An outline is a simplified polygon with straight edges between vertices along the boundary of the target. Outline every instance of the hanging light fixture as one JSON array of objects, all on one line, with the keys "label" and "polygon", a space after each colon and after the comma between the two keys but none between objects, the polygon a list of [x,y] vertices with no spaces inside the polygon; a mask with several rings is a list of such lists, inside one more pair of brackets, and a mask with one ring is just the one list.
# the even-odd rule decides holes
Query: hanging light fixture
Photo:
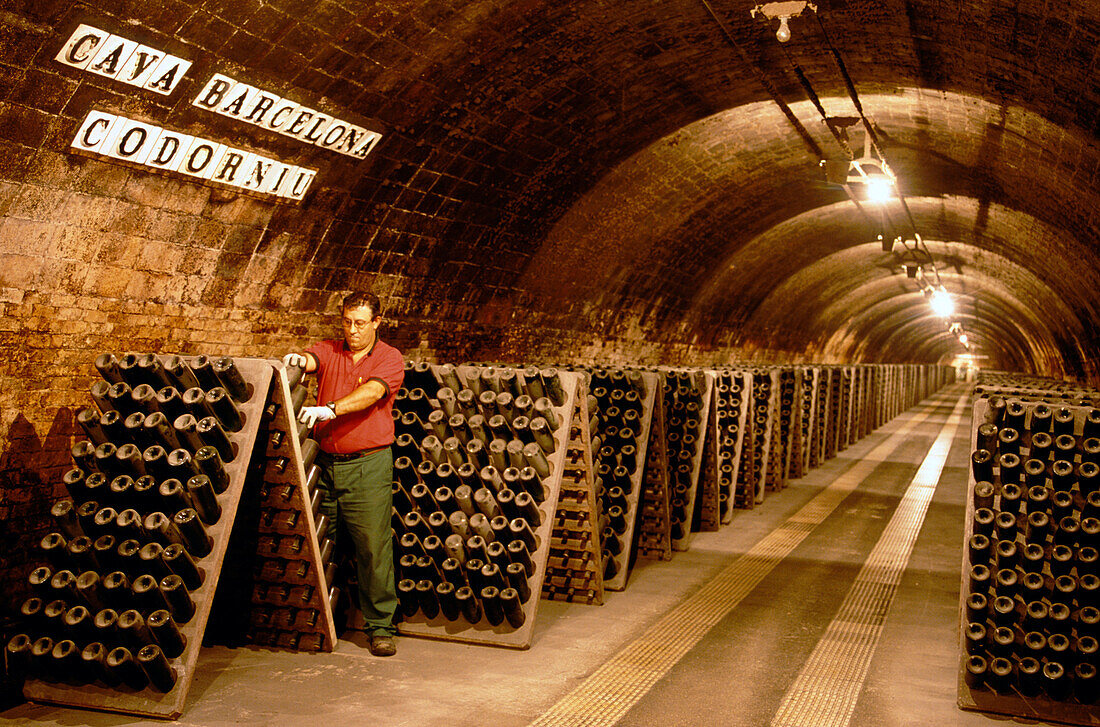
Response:
[{"label": "hanging light fixture", "polygon": [[952,298],[942,285],[938,287],[931,289],[930,300],[930,304],[935,314],[940,317],[947,318],[954,314],[955,306]]},{"label": "hanging light fixture", "polygon": [[861,183],[864,187],[866,200],[875,203],[882,203],[896,198],[896,176],[883,158],[879,157],[872,146],[870,134],[865,134],[863,155],[850,161],[846,181],[849,185]]},{"label": "hanging light fixture", "polygon": [[817,9],[815,5],[805,0],[789,0],[785,1],[757,4],[750,12],[753,18],[761,15],[768,21],[779,19],[779,24],[776,34],[777,40],[782,43],[788,42],[791,37],[789,22],[790,18],[800,16],[802,12],[808,9],[816,13]]}]

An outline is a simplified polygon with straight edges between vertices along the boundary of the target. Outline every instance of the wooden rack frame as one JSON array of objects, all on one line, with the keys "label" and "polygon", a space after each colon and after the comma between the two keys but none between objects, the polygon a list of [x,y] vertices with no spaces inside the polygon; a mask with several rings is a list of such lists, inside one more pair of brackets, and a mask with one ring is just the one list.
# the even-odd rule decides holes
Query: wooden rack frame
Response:
[{"label": "wooden rack frame", "polygon": [[790,478],[795,479],[802,477],[809,469],[808,462],[812,436],[813,410],[814,404],[813,387],[814,383],[813,370],[802,366],[798,371],[798,383],[795,393],[795,400],[793,404],[799,410],[796,442],[792,447],[790,470]]},{"label": "wooden rack frame", "polygon": [[756,463],[759,456],[757,441],[758,424],[755,420],[755,390],[758,378],[763,373],[745,368],[743,372],[743,381],[742,396],[744,409],[740,427],[740,435],[742,440],[737,467],[737,477],[735,481],[735,490],[734,507],[749,509],[755,508],[758,474],[759,470]]},{"label": "wooden rack frame", "polygon": [[[560,425],[554,432],[556,447],[554,453],[548,458],[551,468],[550,476],[542,481],[547,495],[539,507],[541,524],[534,530],[539,547],[530,554],[535,571],[527,577],[531,595],[523,606],[524,622],[519,628],[513,628],[506,620],[494,627],[483,615],[479,622],[472,624],[460,616],[456,621],[450,621],[440,615],[428,620],[421,611],[407,617],[397,626],[400,634],[475,644],[480,644],[522,649],[529,648],[550,552],[552,531],[555,523],[566,458],[569,450],[571,425],[579,407],[587,432],[586,409],[581,398],[584,393],[583,374],[558,369],[557,373],[565,394],[565,402],[553,408]],[[481,370],[489,367],[464,365],[456,367],[460,379],[465,383],[465,374],[471,370]],[[523,369],[496,368],[500,371],[512,371],[522,377]],[[432,365],[433,375],[440,367]]]},{"label": "wooden rack frame", "polygon": [[[772,440],[776,425],[778,393],[778,377],[776,369],[767,369],[754,376],[753,432],[756,445],[755,458],[759,465],[755,479],[754,504],[758,505],[763,503],[765,498],[768,470],[772,463]],[[761,400],[767,408],[763,416],[765,421],[759,421],[756,412]],[[766,399],[756,397],[757,390],[762,392],[766,391]]]},{"label": "wooden rack frame", "polygon": [[798,412],[795,408],[795,391],[797,383],[796,372],[793,367],[783,366],[775,370],[776,393],[775,400],[775,413],[772,424],[772,451],[767,484],[768,488],[777,491],[786,487],[789,476],[791,454],[797,434],[797,420]]},{"label": "wooden rack frame", "polygon": [[640,522],[636,532],[637,557],[661,560],[672,560],[671,536],[670,491],[663,389],[665,378],[664,373],[656,373],[655,395],[651,420],[639,516]]},{"label": "wooden rack frame", "polygon": [[[318,533],[311,503],[313,492],[309,491],[291,392],[285,366],[280,361],[272,361],[275,374],[270,400],[278,405],[277,413],[269,424],[262,505],[283,512],[296,512],[295,525],[290,529],[261,525],[259,532],[273,540],[274,553],[260,547],[259,554],[265,557],[257,574],[258,588],[253,589],[249,639],[258,645],[305,651],[333,651],[337,637],[333,608],[329,595],[331,584],[326,582],[320,544],[323,534]],[[269,558],[300,564],[294,570],[305,574],[292,580],[299,597],[282,623],[269,617],[288,607],[285,600],[270,595],[285,583],[278,577],[264,584],[262,564]],[[301,548],[292,553],[278,546],[278,542],[300,537]],[[270,442],[270,433],[282,432],[283,444],[276,450]],[[288,457],[290,465],[279,471],[274,464],[280,457]],[[314,619],[299,618],[303,612],[316,614]]]},{"label": "wooden rack frame", "polygon": [[[741,473],[742,453],[751,410],[750,403],[752,396],[752,374],[746,369],[728,368],[716,371],[716,378],[720,381],[724,376],[740,389],[736,392],[729,392],[730,399],[726,401],[718,395],[717,386],[713,397],[714,407],[711,427],[713,434],[713,455],[719,481],[718,492],[726,495],[728,505],[725,511],[720,511],[720,524],[727,524],[732,521],[734,509],[737,505],[737,483]],[[731,448],[727,445],[728,435],[719,429],[719,421],[727,417],[731,419],[739,426]],[[731,467],[727,473],[721,473],[721,467],[726,463]],[[724,478],[729,482],[724,491],[721,483]]]},{"label": "wooden rack frame", "polygon": [[702,468],[702,462],[711,405],[710,400],[713,394],[714,384],[713,374],[697,369],[668,369],[672,372],[682,372],[693,376],[693,382],[698,389],[700,382],[703,387],[699,390],[700,400],[700,419],[698,431],[699,435],[694,443],[695,447],[688,487],[688,499],[682,537],[672,539],[672,550],[686,551],[689,547],[693,534],[693,524],[695,504]]},{"label": "wooden rack frame", "polygon": [[[570,437],[551,535],[545,575],[542,581],[542,598],[602,605],[604,597],[604,565],[602,557],[600,522],[600,504],[595,491],[591,429],[587,407],[577,406],[570,427]],[[577,401],[586,402],[588,395],[588,383],[583,379],[578,384]]]},{"label": "wooden rack frame", "polygon": [[821,367],[814,367],[806,369],[806,375],[810,377],[811,418],[808,426],[809,432],[805,463],[807,469],[818,467],[823,461],[823,449],[825,434],[825,419],[827,408],[827,387],[823,382],[824,377]]},{"label": "wooden rack frame", "polygon": [[[199,588],[189,592],[195,606],[195,614],[189,622],[178,626],[187,640],[182,655],[168,662],[176,672],[176,682],[170,691],[162,694],[151,687],[136,691],[127,687],[111,688],[99,682],[77,686],[48,682],[32,678],[25,683],[24,694],[29,701],[80,707],[167,719],[174,719],[181,715],[186,696],[194,676],[197,661],[233,523],[250,463],[250,459],[271,381],[271,365],[265,359],[233,358],[238,370],[252,390],[249,400],[237,405],[245,420],[242,430],[229,434],[238,454],[225,467],[230,480],[227,489],[216,497],[222,512],[217,522],[205,530],[214,542],[211,552],[197,562],[206,574]],[[157,356],[163,362],[167,356]]]},{"label": "wooden rack frame", "polygon": [[[969,576],[971,565],[968,545],[973,534],[975,506],[975,480],[973,468],[969,468],[967,493],[966,522],[962,553],[962,563],[960,584],[959,629],[960,664],[957,683],[958,706],[965,709],[1015,716],[1029,719],[1083,725],[1100,725],[1100,706],[1093,704],[1082,704],[1074,700],[1061,701],[1052,699],[1042,693],[1032,696],[1024,695],[1014,686],[1000,692],[985,688],[971,688],[966,682],[967,643],[966,636],[968,622],[966,602],[970,591]],[[981,425],[991,420],[988,398],[977,398],[974,403],[970,442],[972,451],[978,449],[978,430]],[[1037,401],[1026,401],[1025,426],[1020,433],[1020,442],[1027,445],[1020,449],[1021,460],[1030,454],[1030,436],[1025,438],[1025,431],[1030,433],[1032,417]],[[1074,433],[1080,447],[1085,416],[1091,407],[1068,407],[1075,414]],[[994,473],[998,510],[1001,491],[999,482],[1000,474],[999,466]],[[1080,506],[1080,490],[1074,483],[1075,510]],[[1080,448],[1073,460],[1080,461]],[[1045,577],[1050,582],[1049,566],[1045,566],[1048,573]],[[1017,514],[1018,521],[1024,516]],[[1048,547],[1047,559],[1051,558]]]},{"label": "wooden rack frame", "polygon": [[[719,529],[721,516],[718,477],[717,450],[716,435],[712,424],[705,431],[702,463],[695,508],[694,530],[705,532],[713,532]],[[711,410],[708,418],[713,422],[715,414],[712,396]]]},{"label": "wooden rack frame", "polygon": [[615,575],[604,581],[604,587],[609,590],[621,591],[625,589],[628,581],[634,554],[635,532],[639,519],[639,510],[645,483],[650,441],[656,405],[662,386],[661,377],[651,372],[641,372],[646,392],[642,402],[641,430],[637,438],[637,465],[630,477],[631,491],[627,496],[627,508],[625,514],[627,527],[621,538],[622,547],[619,554],[612,556],[616,564]]},{"label": "wooden rack frame", "polygon": [[826,433],[823,457],[826,460],[836,457],[841,448],[839,444],[841,429],[843,390],[842,378],[843,374],[841,367],[831,366],[826,368],[827,397]]}]

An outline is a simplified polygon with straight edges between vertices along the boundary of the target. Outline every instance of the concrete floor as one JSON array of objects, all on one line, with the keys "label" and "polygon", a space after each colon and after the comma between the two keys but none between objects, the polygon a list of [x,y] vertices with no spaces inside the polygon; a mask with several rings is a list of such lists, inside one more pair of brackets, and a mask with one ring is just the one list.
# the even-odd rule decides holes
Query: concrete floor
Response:
[{"label": "concrete floor", "polygon": [[[621,725],[769,725],[800,668],[832,620],[850,584],[871,551],[963,389],[956,386],[909,411],[750,511],[740,511],[721,532],[696,534],[688,552],[676,553],[672,562],[638,562],[625,592],[608,594],[603,607],[542,601],[530,650],[519,651],[399,637],[397,657],[371,658],[361,634],[346,634],[333,654],[299,654],[260,649],[210,648],[203,650],[180,724],[191,725],[314,724],[383,727],[471,724],[519,727],[537,719],[616,654],[732,564],[917,413],[931,414],[893,447],[867,478],[618,719]],[[970,425],[965,415],[953,439],[940,481],[883,624],[883,629],[847,724],[880,727],[927,725],[967,727],[1005,722],[1006,718],[961,711],[956,706],[958,597]],[[0,714],[0,722],[27,725],[116,725],[150,723],[120,715],[25,704]]]}]

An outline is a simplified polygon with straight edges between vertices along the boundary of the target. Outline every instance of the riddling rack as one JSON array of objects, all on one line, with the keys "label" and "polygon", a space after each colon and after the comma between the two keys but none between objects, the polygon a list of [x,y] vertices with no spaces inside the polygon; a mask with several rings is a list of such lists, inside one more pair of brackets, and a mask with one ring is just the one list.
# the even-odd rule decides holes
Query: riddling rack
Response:
[{"label": "riddling rack", "polygon": [[601,528],[604,572],[604,588],[611,590],[625,590],[632,561],[634,537],[645,474],[655,402],[661,385],[657,374],[636,369],[595,369],[592,374],[592,394],[597,402],[601,427],[593,435],[593,442],[598,436],[601,446],[594,449],[596,488],[608,525]]},{"label": "riddling rack", "polygon": [[781,490],[787,485],[792,448],[795,444],[794,439],[800,435],[797,419],[800,409],[794,409],[794,393],[797,382],[795,369],[784,366],[775,371],[775,413],[772,419],[772,432],[771,463],[768,470],[767,483],[768,489]]},{"label": "riddling rack", "polygon": [[843,371],[841,367],[828,367],[826,370],[828,374],[827,380],[828,386],[828,401],[829,407],[826,419],[826,433],[824,455],[825,460],[835,458],[841,448],[839,444],[840,434],[843,428],[841,421],[842,414],[843,382],[842,384]]},{"label": "riddling rack", "polygon": [[36,594],[21,605],[27,629],[7,643],[8,661],[28,671],[24,694],[29,700],[164,718],[178,717],[190,685],[271,380],[271,364],[258,359],[164,356],[130,353],[120,358],[105,353],[94,361],[103,378],[90,388],[96,407],[80,411],[76,419],[88,437],[72,447],[76,466],[63,480],[73,499],[58,502],[51,511],[59,528],[41,541],[42,564],[31,573],[30,582]]},{"label": "riddling rack", "polygon": [[551,538],[576,409],[585,421],[583,374],[553,369],[434,365],[421,362],[407,367],[404,387],[399,392],[394,412],[399,432],[395,445],[394,528],[398,536],[399,572],[398,592],[403,620],[397,625],[401,634],[516,648],[529,648],[551,545]]},{"label": "riddling rack", "polygon": [[760,370],[753,369],[744,371],[744,384],[741,395],[743,400],[744,414],[740,421],[742,443],[735,481],[734,507],[738,508],[751,509],[755,506],[759,470],[758,458],[762,455],[758,451],[758,431],[761,425],[757,420],[755,409],[756,403],[756,392],[759,386]]},{"label": "riddling rack", "polygon": [[[705,431],[703,453],[700,476],[695,503],[695,511],[692,530],[706,532],[718,531],[720,525],[720,498],[718,480],[715,435],[712,426],[708,426]],[[712,396],[711,411],[707,419],[713,420],[714,416]]]},{"label": "riddling rack", "polygon": [[815,417],[816,391],[815,368],[800,368],[794,406],[799,408],[798,423],[798,430],[799,434],[797,444],[792,448],[790,476],[793,480],[802,477],[810,468],[810,458]]},{"label": "riddling rack", "polygon": [[701,370],[667,369],[664,389],[668,450],[668,467],[670,484],[671,532],[673,550],[687,550],[690,542],[695,504],[702,465],[704,444],[713,387],[713,376]]},{"label": "riddling rack", "polygon": [[828,419],[831,409],[830,396],[830,377],[828,368],[819,366],[814,369],[814,395],[815,404],[813,430],[811,437],[811,444],[810,467],[817,467],[825,461],[825,452],[828,424]]},{"label": "riddling rack", "polygon": [[1090,726],[1100,722],[1100,710],[1096,708],[1100,620],[1100,579],[1097,575],[1100,518],[1100,410],[1089,407],[1048,406],[1045,402],[996,397],[975,399],[973,412],[972,449],[960,591],[960,666],[958,680],[958,703],[961,708]]},{"label": "riddling rack", "polygon": [[726,368],[717,370],[716,375],[717,382],[714,395],[713,438],[717,476],[720,523],[727,524],[732,520],[734,507],[737,501],[735,490],[741,472],[742,452],[746,438],[745,433],[749,430],[750,404],[752,385],[752,373],[747,370]]},{"label": "riddling rack", "polygon": [[655,391],[642,490],[637,541],[637,557],[669,561],[672,557],[671,534],[670,481],[668,469],[667,438],[665,419],[664,396],[665,376],[663,372],[653,374],[655,378]]},{"label": "riddling rack", "polygon": [[769,468],[772,464],[773,434],[775,430],[775,419],[777,415],[778,385],[778,375],[775,369],[754,371],[753,384],[753,403],[751,411],[753,425],[754,447],[753,481],[755,485],[754,496],[754,505],[764,503]]},{"label": "riddling rack", "polygon": [[[255,529],[246,540],[254,554],[247,629],[247,640],[262,646],[305,651],[332,651],[337,637],[333,609],[334,542],[325,537],[328,519],[320,513],[321,494],[315,487],[321,471],[314,461],[319,449],[316,441],[308,438],[306,428],[295,418],[306,396],[306,387],[301,382],[301,368],[287,369],[279,362],[273,364],[276,375],[260,436],[267,446],[258,463],[264,473]],[[233,537],[245,539],[238,527]]]},{"label": "riddling rack", "polygon": [[542,596],[549,599],[599,605],[603,604],[604,590],[603,574],[605,566],[602,555],[601,535],[606,517],[601,514],[601,502],[596,493],[593,471],[593,449],[600,444],[591,434],[594,427],[599,428],[599,413],[596,398],[588,395],[586,380],[582,378],[578,385],[577,400],[584,403],[576,408],[571,425],[560,490],[555,511],[546,570],[542,583]]}]

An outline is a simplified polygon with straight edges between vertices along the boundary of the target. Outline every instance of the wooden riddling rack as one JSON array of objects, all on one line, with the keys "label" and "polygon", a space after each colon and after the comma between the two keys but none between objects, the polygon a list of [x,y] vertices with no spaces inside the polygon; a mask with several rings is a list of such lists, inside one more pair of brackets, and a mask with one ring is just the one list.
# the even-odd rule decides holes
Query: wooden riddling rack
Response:
[{"label": "wooden riddling rack", "polygon": [[[718,482],[717,455],[714,427],[710,425],[705,432],[703,454],[695,504],[695,511],[693,519],[693,530],[702,532],[717,531],[721,524],[721,500]],[[707,419],[713,419],[714,415],[712,396],[711,411]]]},{"label": "wooden riddling rack", "polygon": [[[625,590],[634,555],[634,533],[639,518],[655,403],[662,386],[657,374],[636,369],[593,369],[590,392],[597,401],[599,428],[592,432],[596,490],[601,506],[601,519],[606,518],[609,524],[601,529],[604,574],[603,585],[607,590]],[[632,433],[629,437],[615,436],[626,426]],[[597,439],[602,446],[596,447]]]},{"label": "wooden riddling rack", "polygon": [[[299,369],[287,369],[279,362],[273,362],[275,377],[258,443],[255,467],[263,475],[252,513],[245,513],[243,504],[233,535],[232,552],[242,554],[241,580],[246,588],[243,598],[234,599],[245,621],[243,625],[247,641],[260,646],[303,651],[333,651],[337,637],[333,602],[334,543],[324,536],[325,520],[319,521],[320,492],[315,488],[320,472],[313,460],[319,447],[296,417],[307,393]],[[287,371],[293,372],[293,387]]]},{"label": "wooden riddling rack", "polygon": [[671,488],[670,495],[672,550],[687,550],[691,538],[696,495],[700,478],[713,385],[712,376],[702,370],[670,369],[666,370],[666,384],[664,389],[666,420],[666,440],[668,444],[668,469]]},{"label": "wooden riddling rack", "polygon": [[715,394],[717,390],[717,372],[708,368],[704,373],[710,381],[712,390],[707,419],[708,423],[702,435],[703,443],[703,452],[698,483],[696,487],[696,493],[692,523],[692,530],[702,532],[717,531],[721,524],[721,500],[718,478],[716,432],[713,423],[715,416]]},{"label": "wooden riddling rack", "polygon": [[827,458],[827,450],[830,428],[829,422],[832,413],[831,396],[831,375],[829,367],[817,367],[816,369],[814,430],[811,436],[811,450],[809,462],[811,467],[816,467],[825,462]]},{"label": "wooden riddling rack", "polygon": [[775,414],[772,418],[772,436],[771,457],[766,484],[767,488],[773,490],[782,490],[787,484],[789,473],[791,452],[796,443],[792,440],[800,433],[797,427],[797,417],[800,411],[794,408],[794,392],[797,381],[794,367],[784,366],[776,368],[775,401]]},{"label": "wooden riddling rack", "polygon": [[1067,407],[1024,398],[1009,399],[987,393],[974,401],[960,593],[960,663],[958,675],[958,704],[962,708],[1038,720],[1085,725],[1100,724],[1097,645],[1100,629],[1096,547],[1100,544],[1100,496],[1097,489],[1100,442],[1092,438],[1100,434],[1100,412],[1090,407]]},{"label": "wooden riddling rack", "polygon": [[1029,401],[1042,401],[1049,404],[1076,406],[1096,406],[1100,401],[1100,389],[1085,387],[1070,382],[1052,381],[1050,388],[1039,388],[1039,382],[1033,379],[1017,383],[998,378],[990,382],[981,377],[973,390],[975,396],[987,396],[998,395],[1004,397],[1012,397],[1025,398]]},{"label": "wooden riddling rack", "polygon": [[[222,357],[218,364],[232,363],[217,373],[206,355],[192,358],[126,354],[115,366],[101,356],[96,366],[113,384],[106,400],[100,384],[92,388],[101,416],[96,424],[79,420],[100,452],[134,452],[124,444],[134,444],[144,456],[154,443],[164,449],[136,459],[105,456],[79,462],[88,478],[65,476],[76,512],[62,501],[53,510],[61,531],[47,536],[51,546],[43,567],[80,575],[75,584],[62,577],[60,587],[36,585],[46,607],[29,615],[26,634],[36,643],[23,693],[28,700],[163,718],[179,717],[190,686],[271,381],[271,365],[264,360]],[[144,420],[159,410],[170,424],[177,420],[169,413],[191,414],[200,422],[213,414],[218,425],[207,429],[144,426]],[[188,489],[188,479],[206,473],[214,484],[212,497],[195,497],[204,488]],[[166,559],[153,543],[166,544],[183,544],[185,553]],[[230,396],[181,398],[179,393],[210,392],[222,387]],[[159,494],[160,483],[177,479],[184,487]],[[8,645],[8,658],[17,661],[26,653],[12,646],[19,634]],[[106,654],[117,667],[108,671],[93,656]],[[219,450],[216,457],[194,457],[209,444]],[[174,616],[172,620],[159,613],[150,629],[149,616],[166,609]],[[53,651],[44,651],[44,638],[57,637]],[[127,416],[122,426],[107,412],[118,411]],[[66,616],[75,622],[59,633],[58,626]],[[55,604],[63,602],[68,608],[60,619]],[[125,581],[140,588],[109,588]],[[168,609],[164,607],[162,587],[169,591]],[[107,548],[113,536],[123,549]],[[169,374],[164,365],[170,361],[178,375]],[[75,653],[60,645],[67,641],[76,645]],[[187,564],[187,555],[199,566],[197,572]],[[150,515],[161,511],[171,524]],[[88,618],[102,618],[102,627],[88,622]],[[113,615],[125,615],[122,629]],[[150,675],[154,675],[154,684],[140,685]],[[130,540],[143,548],[135,555]],[[103,468],[110,477],[93,477]],[[157,647],[167,660],[155,659]],[[114,682],[121,672],[127,681]],[[238,428],[233,410],[241,416]]]},{"label": "wooden riddling rack", "polygon": [[865,375],[866,371],[866,366],[853,366],[852,371],[852,388],[851,405],[852,413],[850,425],[849,443],[855,443],[864,437],[866,433],[866,419],[868,408],[868,399],[866,389],[867,380]]},{"label": "wooden riddling rack", "polygon": [[[403,619],[397,626],[401,634],[516,648],[529,648],[557,520],[559,499],[576,415],[583,437],[587,439],[588,417],[583,374],[561,370],[419,363],[407,368],[404,392],[395,405],[395,417],[400,416],[395,452],[395,484],[402,481],[405,490],[396,494],[394,522],[398,540],[397,554],[404,556],[423,550],[413,572],[405,572],[412,564],[400,567],[398,589]],[[530,514],[505,519],[505,526],[519,525],[520,532],[506,544],[503,553],[494,551],[499,572],[506,573],[506,564],[518,562],[524,567],[503,582],[495,573],[472,575],[475,587],[483,579],[496,583],[488,595],[480,588],[463,602],[470,608],[449,613],[440,604],[441,591],[446,603],[462,589],[439,588],[442,582],[471,583],[467,569],[475,554],[489,556],[491,542],[482,535],[472,543],[476,530],[470,518],[514,506],[514,498],[501,504],[502,490],[520,494],[502,485],[510,466],[525,477],[512,485],[536,488],[541,482],[541,497],[536,496],[537,524]],[[510,435],[506,442],[525,442],[533,420],[546,417],[530,409],[531,416],[515,414],[516,400],[524,396],[537,403],[545,393],[552,418],[553,453],[545,456],[548,473],[533,480],[522,467],[539,466],[536,452],[529,456],[516,449],[495,451],[493,432]],[[475,495],[485,490],[476,508],[456,497],[460,484],[448,488],[441,506],[439,488],[446,482],[467,483]],[[501,617],[501,585],[513,589],[520,607],[513,620]],[[524,521],[533,535],[535,547],[514,554],[506,547],[514,541],[524,542]],[[458,568],[443,562],[460,548],[465,562]],[[463,512],[464,518],[437,517],[432,527],[431,512]],[[406,532],[420,533],[409,548],[400,543]],[[450,535],[460,536],[455,548],[442,549]],[[494,392],[493,402],[481,399],[484,392]],[[484,471],[494,461],[507,467]],[[438,541],[425,548],[425,539],[434,536]],[[412,495],[413,482],[426,485]],[[398,463],[408,456],[411,470]],[[589,532],[595,537],[594,522],[588,521]],[[521,415],[526,420],[515,433]],[[478,443],[472,449],[461,441]],[[410,592],[408,582],[420,587]],[[476,527],[485,533],[483,522]],[[576,459],[568,467],[575,470]]]},{"label": "wooden riddling rack", "polygon": [[756,503],[757,478],[760,470],[757,461],[759,457],[757,431],[760,426],[756,418],[756,394],[758,387],[758,378],[763,374],[757,369],[743,369],[744,382],[742,396],[745,413],[740,423],[742,442],[735,481],[734,508],[752,509]]},{"label": "wooden riddling rack", "polygon": [[600,426],[597,399],[588,393],[587,374],[578,384],[577,405],[569,431],[569,440],[560,490],[554,515],[546,572],[542,581],[542,598],[597,605],[602,605],[604,597],[604,563],[601,534],[608,519],[603,513],[602,503],[597,494],[594,473],[593,450],[598,449],[599,440],[593,438],[592,431]]},{"label": "wooden riddling rack", "polygon": [[737,497],[735,490],[740,474],[742,455],[751,408],[752,373],[748,369],[724,368],[717,370],[712,420],[714,455],[717,471],[720,524],[728,524],[732,519]]},{"label": "wooden riddling rack", "polygon": [[824,455],[826,460],[832,460],[840,450],[839,446],[840,428],[840,414],[843,410],[841,405],[844,397],[844,385],[841,380],[844,373],[839,366],[826,366],[828,389],[828,413],[825,419],[825,451]]},{"label": "wooden riddling rack", "polygon": [[801,477],[811,469],[811,457],[816,418],[816,401],[817,369],[810,367],[804,367],[799,370],[799,383],[795,404],[799,409],[798,423],[799,437],[797,444],[792,450],[790,477],[794,480]]},{"label": "wooden riddling rack", "polygon": [[842,366],[840,370],[840,408],[838,414],[838,421],[837,432],[838,436],[837,451],[844,451],[851,443],[851,431],[853,404],[853,369],[849,366]]},{"label": "wooden riddling rack", "polygon": [[636,543],[638,557],[650,559],[668,560],[672,558],[671,516],[670,498],[671,490],[668,467],[667,438],[664,389],[666,378],[664,372],[655,372],[655,391],[644,475]]},{"label": "wooden riddling rack", "polygon": [[753,378],[753,400],[751,412],[752,416],[754,445],[754,457],[752,478],[754,483],[753,498],[754,506],[764,502],[769,468],[772,464],[772,442],[775,429],[778,405],[778,371],[770,368],[756,371]]}]

